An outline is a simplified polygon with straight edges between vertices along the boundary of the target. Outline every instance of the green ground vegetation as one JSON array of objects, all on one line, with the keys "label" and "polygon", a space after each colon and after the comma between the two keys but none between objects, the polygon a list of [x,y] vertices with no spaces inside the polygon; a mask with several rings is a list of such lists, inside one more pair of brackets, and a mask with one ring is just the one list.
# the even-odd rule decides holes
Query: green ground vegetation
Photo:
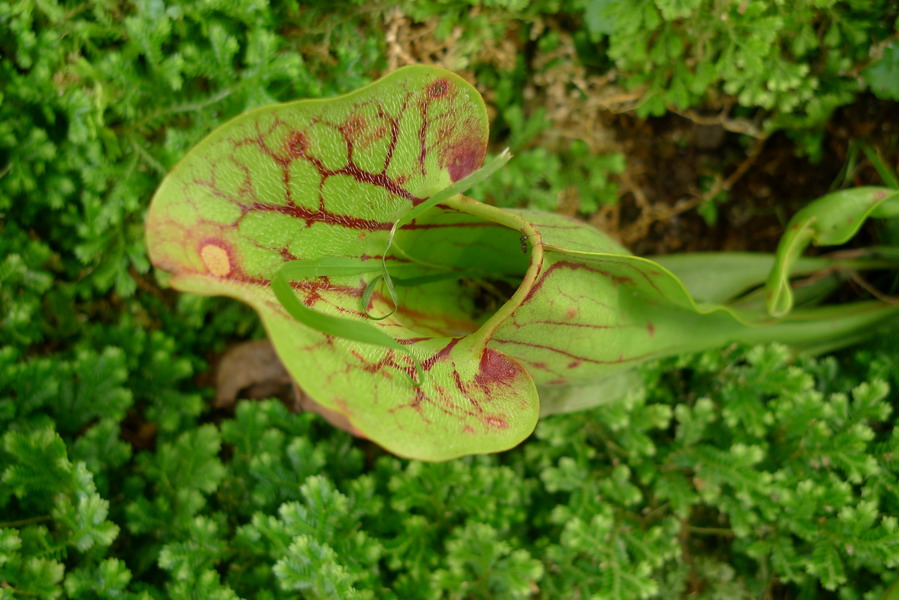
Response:
[{"label": "green ground vegetation", "polygon": [[[723,111],[763,132],[784,131],[798,141],[798,150],[815,156],[832,112],[866,94],[898,100],[897,6],[880,1],[716,2],[710,0],[489,2],[317,3],[13,0],[0,8],[0,598],[662,598],[879,598],[899,574],[899,434],[896,425],[899,336],[886,330],[864,346],[836,356],[792,360],[781,347],[738,348],[668,360],[643,369],[647,393],[586,413],[548,418],[524,446],[505,454],[433,464],[395,459],[307,414],[290,413],[275,401],[239,403],[233,412],[211,410],[212,389],[202,382],[211,357],[235,341],[263,337],[254,313],[234,301],[173,294],[151,274],[143,243],[143,215],[159,179],[205,134],[231,116],[270,102],[341,94],[374,80],[406,54],[465,72],[489,95],[496,143],[511,144],[520,158],[480,190],[480,198],[513,205],[555,210],[573,186],[583,216],[618,200],[625,156],[566,138],[549,147],[539,144],[558,124],[552,112],[533,107],[526,90],[575,66],[577,76],[614,78],[638,118],[700,109]],[[570,79],[572,104],[591,101]]]}]

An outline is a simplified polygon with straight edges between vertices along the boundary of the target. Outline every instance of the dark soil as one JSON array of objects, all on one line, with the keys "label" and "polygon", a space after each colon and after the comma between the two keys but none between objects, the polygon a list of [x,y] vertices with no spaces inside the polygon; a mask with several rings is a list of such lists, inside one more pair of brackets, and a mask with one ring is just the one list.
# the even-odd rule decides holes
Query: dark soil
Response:
[{"label": "dark soil", "polygon": [[[863,143],[870,144],[894,172],[899,170],[899,114],[894,103],[880,101],[868,95],[837,112],[826,131],[820,159],[814,162],[797,154],[797,145],[785,135],[778,133],[765,140],[757,157],[721,199],[716,224],[709,225],[696,210],[686,211],[665,221],[654,222],[649,228],[649,234],[627,244],[637,255],[648,255],[690,251],[773,251],[791,215],[808,202],[840,187],[885,184],[860,149],[855,152],[854,168],[844,173],[853,151],[849,147]],[[666,117],[640,121],[628,115],[616,119],[617,135],[626,142],[629,168],[650,204],[673,206],[684,199],[701,194],[703,184],[719,174],[727,178],[748,158],[747,137],[715,126],[698,125],[683,117],[670,114]],[[640,212],[632,198],[622,199],[622,225],[637,222]],[[876,224],[862,232],[855,243],[862,245],[876,242]]]}]

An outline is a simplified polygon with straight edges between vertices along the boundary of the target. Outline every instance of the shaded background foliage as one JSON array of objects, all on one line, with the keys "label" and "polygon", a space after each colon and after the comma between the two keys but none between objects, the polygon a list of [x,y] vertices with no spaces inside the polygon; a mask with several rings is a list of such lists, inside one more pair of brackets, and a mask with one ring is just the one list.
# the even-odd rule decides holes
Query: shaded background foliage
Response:
[{"label": "shaded background foliage", "polygon": [[[442,64],[475,82],[490,105],[495,146],[510,145],[519,158],[471,195],[496,203],[560,211],[602,225],[642,253],[687,249],[769,249],[792,208],[834,186],[881,182],[876,166],[895,170],[899,153],[897,7],[890,1],[715,2],[710,0],[423,2],[68,2],[18,0],[0,5],[0,511],[0,598],[372,597],[427,598],[878,597],[895,578],[899,551],[895,408],[899,369],[895,331],[837,357],[791,360],[780,347],[729,350],[669,360],[643,370],[647,391],[620,405],[546,420],[523,447],[505,454],[434,464],[398,460],[271,400],[212,410],[209,363],[232,342],[263,335],[252,311],[233,301],[175,295],[152,277],[143,246],[143,214],[158,181],[194,143],[227,118],[269,102],[345,93],[409,61]],[[899,231],[887,227],[865,233],[875,243],[897,244]]]}]

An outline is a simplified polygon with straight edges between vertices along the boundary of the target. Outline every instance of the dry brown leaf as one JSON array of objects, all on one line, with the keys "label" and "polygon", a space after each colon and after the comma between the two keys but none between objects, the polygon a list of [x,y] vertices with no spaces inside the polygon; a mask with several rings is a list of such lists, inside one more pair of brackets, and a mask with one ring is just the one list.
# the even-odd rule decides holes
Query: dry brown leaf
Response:
[{"label": "dry brown leaf", "polygon": [[237,344],[230,347],[220,359],[216,372],[216,408],[229,408],[240,398],[249,399],[261,399],[277,397],[285,401],[290,409],[294,411],[306,410],[318,414],[334,426],[359,436],[358,432],[343,415],[323,407],[306,394],[292,379],[282,364],[270,342],[266,339]]},{"label": "dry brown leaf", "polygon": [[232,406],[239,397],[254,399],[261,399],[284,395],[284,390],[290,386],[291,378],[275,353],[269,341],[265,340],[258,340],[237,344],[227,349],[217,366],[215,383],[216,389],[215,408],[226,408]]}]

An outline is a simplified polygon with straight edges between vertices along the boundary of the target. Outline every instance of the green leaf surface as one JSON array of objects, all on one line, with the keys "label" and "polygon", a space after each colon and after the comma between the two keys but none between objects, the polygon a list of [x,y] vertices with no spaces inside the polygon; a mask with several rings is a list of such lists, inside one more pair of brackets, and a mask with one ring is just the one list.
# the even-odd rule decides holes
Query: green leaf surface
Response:
[{"label": "green leaf surface", "polygon": [[302,591],[307,598],[344,598],[373,597],[369,594],[360,594],[352,584],[352,578],[348,575],[344,566],[340,564],[339,558],[332,548],[305,535],[296,537],[287,550],[287,554],[275,564],[273,570],[282,589],[293,591]]},{"label": "green leaf surface", "polygon": [[64,582],[65,590],[69,597],[74,599],[109,598],[128,598],[126,589],[133,576],[122,559],[108,558],[95,565],[85,566],[67,574]]},{"label": "green leaf surface", "polygon": [[109,502],[101,497],[96,491],[92,475],[82,463],[76,463],[74,470],[74,488],[69,496],[61,496],[57,498],[52,514],[57,524],[65,530],[68,544],[83,552],[93,548],[109,546],[119,534],[119,527],[108,520]]},{"label": "green leaf surface", "polygon": [[4,452],[10,457],[9,464],[0,476],[0,480],[7,492],[21,499],[27,498],[29,502],[41,507],[57,492],[67,489],[73,477],[73,465],[69,462],[65,444],[61,437],[50,427],[43,427],[29,432],[7,431],[2,439]]}]

